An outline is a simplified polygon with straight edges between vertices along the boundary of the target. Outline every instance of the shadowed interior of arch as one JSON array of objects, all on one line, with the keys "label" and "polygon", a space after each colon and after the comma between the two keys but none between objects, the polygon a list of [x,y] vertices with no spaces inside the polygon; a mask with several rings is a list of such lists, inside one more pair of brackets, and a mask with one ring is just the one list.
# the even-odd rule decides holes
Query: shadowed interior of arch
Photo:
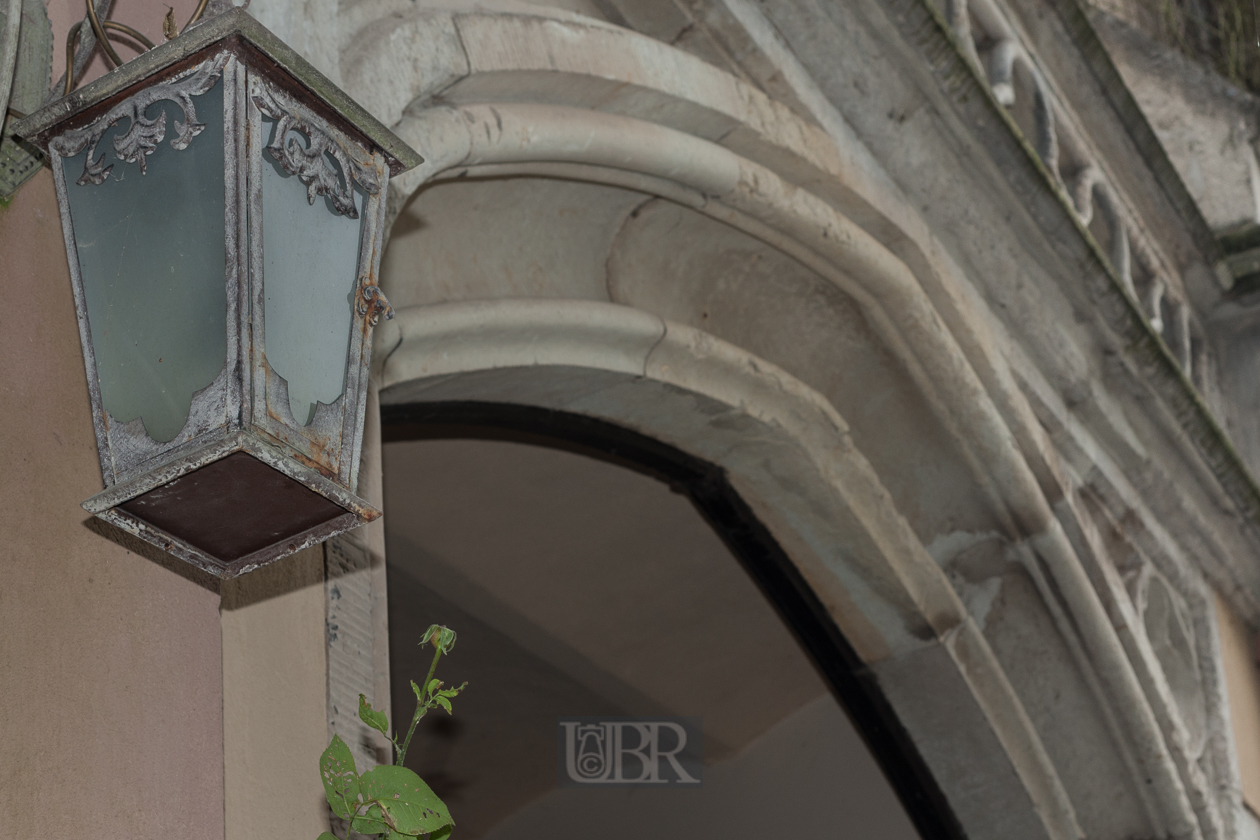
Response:
[{"label": "shadowed interior of arch", "polygon": [[[601,421],[556,411],[482,403],[383,406],[393,701],[396,716],[409,709],[409,679],[424,666],[409,639],[432,620],[458,626],[462,646],[447,667],[449,679],[471,681],[454,717],[428,720],[418,736],[413,765],[449,802],[464,836],[509,839],[541,836],[635,835],[648,823],[670,836],[695,836],[728,827],[730,836],[755,836],[745,806],[755,803],[771,825],[800,837],[961,837],[943,798],[873,681],[783,552],[733,491],[721,470],[658,442]],[[557,717],[561,715],[700,716],[704,722],[704,791],[557,788]]]}]

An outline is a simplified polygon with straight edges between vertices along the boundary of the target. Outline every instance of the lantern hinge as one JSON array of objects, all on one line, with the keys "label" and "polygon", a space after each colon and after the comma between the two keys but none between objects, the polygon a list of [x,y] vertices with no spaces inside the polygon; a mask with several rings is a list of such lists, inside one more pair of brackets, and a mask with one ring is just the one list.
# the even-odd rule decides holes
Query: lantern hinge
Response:
[{"label": "lantern hinge", "polygon": [[376,326],[382,314],[388,320],[394,318],[394,310],[379,287],[364,277],[360,282],[360,288],[357,305],[358,312],[366,318],[372,326]]}]

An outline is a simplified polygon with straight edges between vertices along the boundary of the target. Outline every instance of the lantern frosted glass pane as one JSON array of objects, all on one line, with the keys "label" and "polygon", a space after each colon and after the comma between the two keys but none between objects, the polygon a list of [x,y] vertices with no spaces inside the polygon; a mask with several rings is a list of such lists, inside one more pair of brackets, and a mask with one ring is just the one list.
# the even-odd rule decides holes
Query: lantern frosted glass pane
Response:
[{"label": "lantern frosted glass pane", "polygon": [[[354,191],[354,203],[361,219],[355,220],[336,212],[325,198],[317,197],[313,205],[308,200],[307,187],[280,167],[268,152],[264,150],[262,170],[264,325],[266,358],[273,371],[287,381],[291,414],[300,426],[311,423],[318,403],[333,403],[344,391],[364,204],[362,192]],[[287,141],[308,145],[306,137],[292,130]],[[264,119],[269,144],[276,123]]]},{"label": "lantern frosted glass pane", "polygon": [[147,172],[115,157],[113,139],[131,126],[126,117],[105,133],[96,150],[114,167],[102,185],[77,184],[88,152],[62,160],[103,406],[114,420],[125,423],[140,417],[150,437],[162,443],[175,439],[187,421],[194,394],[212,383],[226,363],[225,203],[222,83],[193,100],[197,119],[207,126],[183,151],[171,148],[174,122],[185,118],[181,108],[170,102],[153,103],[144,114],[150,120],[166,110],[166,136],[146,161]]}]

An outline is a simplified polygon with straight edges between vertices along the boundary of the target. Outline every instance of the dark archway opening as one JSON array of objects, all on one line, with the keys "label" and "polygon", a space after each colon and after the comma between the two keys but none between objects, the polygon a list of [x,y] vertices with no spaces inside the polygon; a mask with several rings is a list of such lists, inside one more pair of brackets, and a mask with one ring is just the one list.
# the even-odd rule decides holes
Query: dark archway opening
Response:
[{"label": "dark archway opening", "polygon": [[923,840],[961,840],[966,836],[922,757],[882,693],[873,674],[862,662],[783,549],[730,484],[723,470],[659,441],[608,422],[576,414],[520,405],[479,402],[443,402],[381,406],[382,437],[384,442],[464,439],[525,443],[585,455],[660,479],[685,495],[745,570],[801,645],[876,761]]}]

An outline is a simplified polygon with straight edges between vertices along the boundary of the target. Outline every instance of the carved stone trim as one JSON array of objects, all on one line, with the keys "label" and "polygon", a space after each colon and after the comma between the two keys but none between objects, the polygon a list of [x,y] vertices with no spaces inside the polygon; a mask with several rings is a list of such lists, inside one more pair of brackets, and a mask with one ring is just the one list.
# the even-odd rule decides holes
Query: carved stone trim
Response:
[{"label": "carved stone trim", "polygon": [[198,122],[192,97],[207,93],[219,80],[231,55],[223,53],[168,81],[143,90],[121,102],[88,126],[66,132],[54,138],[49,144],[50,149],[63,157],[72,157],[87,149],[84,171],[77,181],[79,185],[104,183],[114,165],[104,166],[105,155],[96,158],[97,145],[107,131],[124,118],[130,119],[131,123],[127,131],[115,137],[113,143],[117,157],[124,162],[139,164],[142,174],[146,173],[146,159],[166,137],[166,110],[154,119],[147,118],[144,113],[150,105],[162,101],[171,101],[182,109],[184,120],[175,122],[176,136],[171,142],[172,149],[183,150],[189,146],[193,138],[204,130],[206,124]]},{"label": "carved stone trim", "polygon": [[[282,91],[261,83],[254,90],[253,101],[263,115],[277,122],[273,140],[265,148],[274,160],[289,174],[297,177],[308,188],[308,202],[313,205],[317,197],[327,197],[336,211],[352,219],[360,216],[354,205],[352,181],[358,182],[368,195],[376,195],[381,187],[370,157],[343,140],[326,123],[291,99]],[[307,139],[305,147],[293,134],[295,130]],[[339,170],[332,165],[330,158],[336,161]]]}]

